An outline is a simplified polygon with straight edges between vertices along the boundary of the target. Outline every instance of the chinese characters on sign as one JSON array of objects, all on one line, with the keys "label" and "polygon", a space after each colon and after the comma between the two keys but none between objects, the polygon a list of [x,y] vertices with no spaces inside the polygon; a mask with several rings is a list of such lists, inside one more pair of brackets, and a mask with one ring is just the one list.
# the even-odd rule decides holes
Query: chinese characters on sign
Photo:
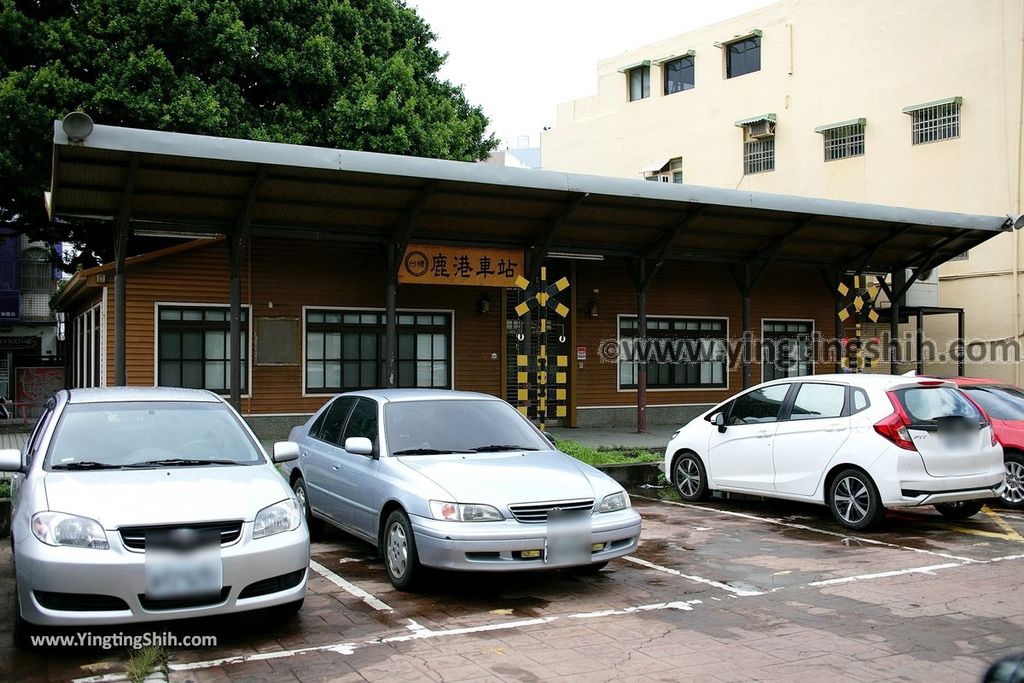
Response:
[{"label": "chinese characters on sign", "polygon": [[398,279],[399,283],[438,284],[511,287],[523,273],[523,252],[514,250],[412,244],[407,247],[399,268]]}]

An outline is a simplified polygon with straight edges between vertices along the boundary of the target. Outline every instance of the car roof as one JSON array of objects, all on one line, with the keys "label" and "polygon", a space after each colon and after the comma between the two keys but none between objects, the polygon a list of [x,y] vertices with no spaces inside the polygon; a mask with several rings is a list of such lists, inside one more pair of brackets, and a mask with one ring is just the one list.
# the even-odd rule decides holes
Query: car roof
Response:
[{"label": "car roof", "polygon": [[375,389],[349,392],[342,395],[349,396],[359,396],[372,398],[384,403],[397,402],[405,402],[429,400],[501,400],[493,395],[475,392],[440,389]]},{"label": "car roof", "polygon": [[68,391],[68,400],[70,404],[136,401],[156,401],[199,402],[218,403],[223,401],[215,394],[206,390],[163,387],[108,387],[102,388],[73,389]]},{"label": "car roof", "polygon": [[951,380],[921,376],[897,375],[874,373],[834,373],[830,374],[819,374],[782,378],[765,383],[767,385],[797,382],[824,382],[844,384],[865,389],[884,390],[894,387],[915,385],[922,382],[933,383],[938,381],[951,382]]}]

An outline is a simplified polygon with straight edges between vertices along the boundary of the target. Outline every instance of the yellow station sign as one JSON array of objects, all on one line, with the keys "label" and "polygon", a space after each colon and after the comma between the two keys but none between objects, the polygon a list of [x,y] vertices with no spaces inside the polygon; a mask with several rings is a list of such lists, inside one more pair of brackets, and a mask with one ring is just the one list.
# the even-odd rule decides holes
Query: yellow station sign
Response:
[{"label": "yellow station sign", "polygon": [[410,244],[406,249],[399,267],[398,278],[399,283],[418,284],[511,287],[523,274],[524,253],[518,250],[438,245]]}]

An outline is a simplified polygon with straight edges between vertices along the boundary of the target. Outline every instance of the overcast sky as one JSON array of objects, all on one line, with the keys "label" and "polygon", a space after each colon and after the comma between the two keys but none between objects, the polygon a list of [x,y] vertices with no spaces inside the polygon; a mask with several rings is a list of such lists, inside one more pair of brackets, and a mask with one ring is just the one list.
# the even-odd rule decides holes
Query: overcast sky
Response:
[{"label": "overcast sky", "polygon": [[450,54],[440,76],[462,86],[470,101],[483,107],[491,122],[491,129],[502,141],[501,148],[515,147],[519,136],[528,135],[532,146],[538,146],[541,127],[555,125],[556,104],[596,93],[597,61],[625,51],[771,4],[772,0],[652,0],[628,2],[604,0],[407,0],[407,4],[417,10],[438,37],[435,47]]}]

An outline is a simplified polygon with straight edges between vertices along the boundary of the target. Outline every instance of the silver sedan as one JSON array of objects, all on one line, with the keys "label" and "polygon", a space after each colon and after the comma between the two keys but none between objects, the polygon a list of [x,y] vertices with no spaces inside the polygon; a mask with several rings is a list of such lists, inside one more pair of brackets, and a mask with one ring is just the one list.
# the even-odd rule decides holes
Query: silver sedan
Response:
[{"label": "silver sedan", "polygon": [[378,390],[344,394],[334,399],[289,435],[300,449],[300,459],[286,466],[294,490],[314,533],[325,521],[373,544],[383,556],[389,579],[397,589],[410,589],[421,575],[420,566],[460,570],[532,570],[573,567],[590,572],[599,571],[608,561],[636,550],[642,523],[621,486],[605,474],[554,449],[552,443],[509,404],[492,396],[465,392],[430,390]]},{"label": "silver sedan", "polygon": [[[300,608],[305,595],[309,554],[308,532],[293,494],[244,422],[221,398],[207,391],[120,388],[61,391],[50,401],[23,450],[0,450],[0,470],[16,472],[11,530],[16,572],[16,641],[28,646],[39,627],[129,623],[195,617],[264,608],[290,615]],[[293,443],[275,446],[275,462],[298,456]]]}]

